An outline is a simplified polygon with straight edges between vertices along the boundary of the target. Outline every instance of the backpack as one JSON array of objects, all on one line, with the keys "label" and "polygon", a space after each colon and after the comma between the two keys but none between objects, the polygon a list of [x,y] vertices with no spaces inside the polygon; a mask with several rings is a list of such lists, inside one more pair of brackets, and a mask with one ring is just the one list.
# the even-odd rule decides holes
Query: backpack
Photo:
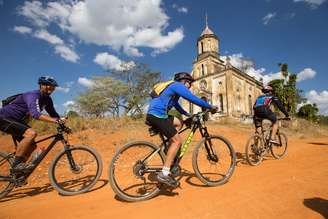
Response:
[{"label": "backpack", "polygon": [[18,96],[22,95],[22,93],[14,95],[13,95],[6,98],[7,99],[2,100],[2,107],[3,107],[12,103]]},{"label": "backpack", "polygon": [[272,100],[272,96],[264,95],[260,96],[256,99],[255,105],[254,103],[254,108],[261,106],[269,106],[271,104]]},{"label": "backpack", "polygon": [[171,80],[170,81],[162,82],[158,83],[154,85],[153,89],[150,94],[151,97],[154,98],[158,97],[169,85],[175,82],[176,81]]}]

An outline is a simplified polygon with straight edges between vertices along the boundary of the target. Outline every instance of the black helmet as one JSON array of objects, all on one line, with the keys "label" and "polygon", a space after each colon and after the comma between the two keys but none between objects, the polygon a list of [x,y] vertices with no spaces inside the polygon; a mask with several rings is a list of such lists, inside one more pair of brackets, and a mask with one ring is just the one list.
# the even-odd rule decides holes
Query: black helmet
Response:
[{"label": "black helmet", "polygon": [[57,87],[58,87],[58,84],[54,78],[49,76],[41,76],[40,78],[39,76],[38,83],[40,85],[51,85]]},{"label": "black helmet", "polygon": [[267,85],[263,87],[262,90],[263,93],[268,93],[273,91],[273,88],[271,86]]},{"label": "black helmet", "polygon": [[176,73],[174,76],[174,80],[176,81],[180,81],[184,79],[185,80],[192,82],[194,82],[194,79],[193,78],[189,73],[185,72],[178,72],[180,73]]}]

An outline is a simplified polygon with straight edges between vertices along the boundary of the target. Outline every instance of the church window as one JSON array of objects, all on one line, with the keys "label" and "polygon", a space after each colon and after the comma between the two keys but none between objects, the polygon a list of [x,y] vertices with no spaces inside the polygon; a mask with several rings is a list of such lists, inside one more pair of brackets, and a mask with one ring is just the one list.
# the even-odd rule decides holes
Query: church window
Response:
[{"label": "church window", "polygon": [[202,64],[201,67],[202,76],[206,75],[205,74],[204,64]]},{"label": "church window", "polygon": [[220,103],[219,108],[222,113],[223,111],[223,94],[219,94],[219,105]]},{"label": "church window", "polygon": [[204,45],[202,41],[201,43],[201,53],[205,52],[204,51]]},{"label": "church window", "polygon": [[251,116],[253,113],[252,114],[253,110],[252,97],[250,94],[248,97],[249,107],[249,111]]},{"label": "church window", "polygon": [[206,90],[207,88],[207,82],[204,80],[202,80],[199,85],[200,85],[200,90]]}]

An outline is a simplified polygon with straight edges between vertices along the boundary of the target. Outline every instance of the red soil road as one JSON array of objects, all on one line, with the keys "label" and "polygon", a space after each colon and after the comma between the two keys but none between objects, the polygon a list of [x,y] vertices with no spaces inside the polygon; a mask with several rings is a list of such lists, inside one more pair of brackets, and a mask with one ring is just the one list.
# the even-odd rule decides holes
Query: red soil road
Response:
[{"label": "red soil road", "polygon": [[[99,132],[90,130],[73,136],[71,142],[83,142],[94,146],[103,157],[104,168],[101,180],[90,193],[68,197],[61,196],[49,186],[47,175],[47,166],[53,154],[39,167],[39,171],[33,174],[27,186],[14,190],[7,198],[0,200],[0,219],[25,218],[80,218],[178,218],[323,218],[328,217],[328,137],[316,138],[312,137],[297,139],[289,136],[288,155],[281,160],[267,159],[260,166],[252,167],[248,165],[241,159],[247,137],[252,130],[210,126],[211,133],[219,133],[228,138],[238,153],[238,164],[230,181],[224,185],[216,187],[204,187],[200,181],[194,176],[191,164],[191,149],[181,162],[186,174],[180,179],[182,189],[177,189],[172,193],[165,193],[147,201],[135,203],[122,202],[116,197],[107,181],[108,177],[108,165],[116,148],[128,140],[148,138],[145,127],[132,127],[128,133],[124,135],[122,131],[118,130],[114,132]],[[0,137],[1,150],[3,150],[10,140],[8,136]]]}]

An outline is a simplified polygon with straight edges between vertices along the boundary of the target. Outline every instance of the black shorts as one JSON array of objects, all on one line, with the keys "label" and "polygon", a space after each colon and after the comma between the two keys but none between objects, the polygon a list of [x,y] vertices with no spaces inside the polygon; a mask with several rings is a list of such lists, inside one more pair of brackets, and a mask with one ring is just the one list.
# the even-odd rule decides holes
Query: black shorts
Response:
[{"label": "black shorts", "polygon": [[256,128],[261,127],[263,119],[267,119],[274,123],[277,121],[277,117],[275,113],[271,111],[269,107],[258,107],[254,109],[254,113],[253,120]]},{"label": "black shorts", "polygon": [[31,127],[25,124],[21,123],[20,123],[10,119],[0,118],[0,131],[2,131],[13,136],[17,141],[21,141],[24,137],[23,136],[26,130],[30,128]]},{"label": "black shorts", "polygon": [[167,138],[169,139],[176,135],[177,131],[173,123],[174,117],[172,116],[167,117],[169,118],[159,118],[150,114],[147,114],[146,119],[151,126],[156,129]]}]

